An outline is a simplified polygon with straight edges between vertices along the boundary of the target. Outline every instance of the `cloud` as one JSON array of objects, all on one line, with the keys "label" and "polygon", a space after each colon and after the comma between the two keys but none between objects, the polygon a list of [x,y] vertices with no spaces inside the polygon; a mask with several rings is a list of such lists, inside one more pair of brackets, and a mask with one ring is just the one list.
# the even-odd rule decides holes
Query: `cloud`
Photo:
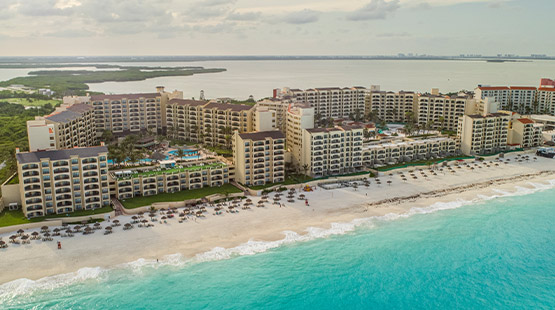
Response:
[{"label": "cloud", "polygon": [[293,24],[304,24],[311,23],[315,22],[319,20],[320,12],[312,10],[306,9],[299,11],[287,14],[286,14],[282,17],[282,21],[286,23]]},{"label": "cloud", "polygon": [[376,35],[377,37],[388,38],[394,38],[405,37],[409,37],[413,36],[409,33],[405,32],[396,33],[394,32],[386,32],[384,33],[380,33]]},{"label": "cloud", "polygon": [[257,20],[260,18],[261,14],[260,12],[250,12],[242,13],[232,12],[227,16],[227,20],[238,21],[252,21]]},{"label": "cloud", "polygon": [[73,11],[73,7],[67,7],[62,8],[58,7],[58,0],[47,0],[35,1],[29,0],[27,1],[19,1],[17,7],[17,12],[23,15],[36,17],[45,16],[57,16],[70,15]]},{"label": "cloud", "polygon": [[352,12],[347,15],[347,19],[353,21],[360,21],[381,19],[385,19],[389,15],[396,11],[400,7],[399,0],[393,0],[389,1],[381,0],[373,0],[361,8]]},{"label": "cloud", "polygon": [[48,37],[70,38],[75,38],[90,37],[96,34],[94,32],[82,29],[76,30],[78,29],[64,29],[62,30],[44,33],[43,36]]},{"label": "cloud", "polygon": [[213,6],[230,5],[235,3],[238,1],[236,0],[204,0],[196,3],[196,6],[202,6],[206,7]]},{"label": "cloud", "polygon": [[503,7],[503,3],[500,1],[494,1],[496,2],[492,2],[488,4],[488,7],[494,9],[498,9]]}]

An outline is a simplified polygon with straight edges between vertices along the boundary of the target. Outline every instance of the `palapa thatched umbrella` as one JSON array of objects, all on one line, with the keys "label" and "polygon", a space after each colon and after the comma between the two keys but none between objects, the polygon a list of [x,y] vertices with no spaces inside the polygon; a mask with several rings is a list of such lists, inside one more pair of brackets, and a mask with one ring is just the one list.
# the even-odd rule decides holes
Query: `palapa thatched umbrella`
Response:
[{"label": "palapa thatched umbrella", "polygon": [[100,229],[101,228],[101,224],[100,223],[96,223],[92,226],[94,226],[94,229]]},{"label": "palapa thatched umbrella", "polygon": [[25,241],[25,240],[29,239],[29,236],[28,235],[24,235],[20,238]]},{"label": "palapa thatched umbrella", "polygon": [[6,245],[6,243],[5,242],[0,240],[0,247],[5,247]]},{"label": "palapa thatched umbrella", "polygon": [[109,226],[105,227],[106,232],[107,231],[110,231],[111,232],[113,228],[110,226]]},{"label": "palapa thatched umbrella", "polygon": [[18,236],[16,235],[12,235],[8,238],[13,241],[13,240],[17,239]]},{"label": "palapa thatched umbrella", "polygon": [[130,218],[134,221],[132,222],[136,222],[138,219],[138,217],[137,216],[133,216]]},{"label": "palapa thatched umbrella", "polygon": [[17,232],[20,236],[24,233],[24,230],[23,229],[19,229]]},{"label": "palapa thatched umbrella", "polygon": [[390,180],[387,181],[388,185],[391,185],[392,181]]},{"label": "palapa thatched umbrella", "polygon": [[304,194],[300,194],[299,197],[300,199],[304,199],[306,196]]},{"label": "palapa thatched umbrella", "polygon": [[43,226],[42,225],[41,230],[44,231],[48,230],[48,226]]},{"label": "palapa thatched umbrella", "polygon": [[33,237],[33,239],[36,239],[39,234],[36,230],[35,232],[32,232],[31,234]]}]

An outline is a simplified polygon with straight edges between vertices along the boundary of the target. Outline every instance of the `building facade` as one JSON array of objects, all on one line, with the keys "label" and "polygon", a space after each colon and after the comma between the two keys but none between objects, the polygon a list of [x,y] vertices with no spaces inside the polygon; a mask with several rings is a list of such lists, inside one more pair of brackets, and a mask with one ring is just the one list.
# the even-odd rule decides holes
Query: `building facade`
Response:
[{"label": "building facade", "polygon": [[363,128],[343,126],[338,126],[334,128],[316,128],[304,129],[302,139],[303,139],[300,166],[300,171],[310,176],[317,177],[355,172],[362,170],[362,158]]},{"label": "building facade", "polygon": [[28,218],[53,214],[69,213],[79,210],[90,210],[108,206],[110,201],[107,158],[108,160],[108,149],[104,146],[94,147],[78,148],[20,153],[16,153],[21,198],[24,215]]},{"label": "building facade", "polygon": [[282,132],[276,130],[270,131],[247,133],[240,133],[236,131],[234,134],[233,147],[233,155],[235,170],[235,180],[238,182],[247,186],[254,186],[282,182],[285,180],[285,137]]},{"label": "building facade", "polygon": [[315,114],[317,119],[338,118],[348,118],[356,114],[364,115],[365,99],[367,93],[367,89],[363,87],[351,87],[347,88],[332,87],[328,88],[316,88],[304,90],[296,89],[290,89],[286,88],[282,90],[281,96],[289,98],[298,103],[307,104],[314,108]]},{"label": "building facade", "polygon": [[163,87],[157,87],[157,93],[130,94],[110,95],[94,95],[90,97],[90,103],[94,108],[94,115],[96,128],[98,135],[107,130],[111,131],[114,135],[123,135],[148,131],[155,133],[161,134],[165,132],[166,122],[166,105],[170,99],[183,97],[182,92],[176,91],[171,93],[165,92]]},{"label": "building facade", "polygon": [[362,152],[363,156],[363,165],[370,167],[374,167],[380,165],[384,165],[423,160],[434,158],[441,158],[456,155],[458,151],[455,139],[443,137],[416,140],[414,139],[408,139],[404,141],[395,141],[384,143],[373,143],[364,145]]},{"label": "building facade", "polygon": [[536,123],[532,120],[527,118],[522,118],[513,118],[509,126],[509,144],[514,145],[519,145],[523,148],[528,148],[535,147],[539,146],[543,144],[543,124]]},{"label": "building facade", "polygon": [[47,116],[41,117],[37,117],[33,120],[27,121],[27,131],[30,151],[47,150],[51,150],[78,147],[83,147],[96,145],[96,131],[92,106],[86,104],[78,103],[70,105],[63,105]]},{"label": "building facade", "polygon": [[373,113],[382,120],[389,123],[396,122],[406,122],[407,113],[412,112],[417,97],[415,93],[402,91],[397,92],[385,91],[380,91],[380,87],[373,85],[365,99],[365,115],[371,112]]},{"label": "building facade", "polygon": [[203,143],[207,145],[231,147],[233,131],[237,130],[242,133],[252,131],[253,125],[253,117],[254,107],[249,105],[231,104],[190,100],[177,99],[173,99],[168,102],[165,110],[167,129],[168,135],[177,138],[188,141]]},{"label": "building facade", "polygon": [[176,166],[165,168],[149,168],[129,170],[123,170],[110,172],[110,177],[112,185],[112,193],[119,199],[129,199],[135,197],[156,195],[162,193],[172,193],[180,191],[196,189],[207,187],[217,187],[229,183],[231,177],[231,173],[232,168],[222,162],[215,160],[203,160],[187,163],[180,163]]},{"label": "building facade", "polygon": [[287,150],[291,153],[292,165],[298,170],[301,166],[301,160],[303,148],[303,133],[305,129],[310,129],[314,128],[314,122],[315,118],[314,113],[315,109],[306,104],[302,105],[296,105],[287,110],[286,132]]},{"label": "building facade", "polygon": [[414,113],[418,123],[421,128],[438,129],[443,128],[447,130],[453,131],[457,130],[459,118],[463,116],[473,102],[469,97],[461,95],[459,96],[448,96],[440,95],[439,92],[434,92],[427,94],[419,94],[417,97],[417,102],[415,106]]},{"label": "building facade", "polygon": [[506,150],[508,145],[508,129],[511,118],[510,114],[504,113],[490,113],[482,115],[480,114],[465,115],[460,118],[459,125],[457,132],[460,148],[463,154],[468,155],[486,155]]}]

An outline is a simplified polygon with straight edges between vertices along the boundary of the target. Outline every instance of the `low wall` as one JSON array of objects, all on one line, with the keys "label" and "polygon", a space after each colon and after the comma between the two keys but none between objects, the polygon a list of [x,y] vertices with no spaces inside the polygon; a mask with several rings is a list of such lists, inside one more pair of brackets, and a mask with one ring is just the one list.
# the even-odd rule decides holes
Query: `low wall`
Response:
[{"label": "low wall", "polygon": [[[146,206],[130,209],[123,207],[124,214],[137,214],[140,212],[149,212],[153,208],[157,210],[163,209],[174,208],[182,208],[189,204],[194,204],[200,201],[202,199],[191,199],[182,201],[172,202],[159,202]],[[210,202],[227,198],[222,194],[215,194],[208,196],[204,197]],[[237,197],[241,197],[245,194],[241,193],[232,193],[227,196],[229,198]]]},{"label": "low wall", "polygon": [[20,229],[24,229],[25,230],[39,228],[43,226],[50,226],[48,227],[57,226],[62,226],[63,223],[71,223],[76,222],[87,221],[91,219],[106,219],[106,217],[112,218],[115,217],[115,211],[111,211],[113,212],[92,215],[88,216],[72,217],[68,217],[47,219],[43,221],[34,223],[23,224],[4,227],[0,227],[0,234],[14,232]]}]

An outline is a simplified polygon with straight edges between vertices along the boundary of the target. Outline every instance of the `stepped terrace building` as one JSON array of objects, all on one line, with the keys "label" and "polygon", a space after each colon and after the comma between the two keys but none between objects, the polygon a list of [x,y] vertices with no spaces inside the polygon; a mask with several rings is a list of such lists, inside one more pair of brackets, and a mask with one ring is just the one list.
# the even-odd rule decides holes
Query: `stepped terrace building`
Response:
[{"label": "stepped terrace building", "polygon": [[366,98],[365,105],[365,113],[367,114],[370,112],[375,113],[377,117],[389,123],[396,122],[406,122],[406,116],[407,112],[413,112],[413,108],[417,95],[413,92],[409,92],[401,91],[397,92],[385,91],[380,91],[380,86],[373,85],[369,93]]},{"label": "stepped terrace building", "polygon": [[94,121],[93,109],[91,105],[77,103],[79,104],[65,105],[58,108],[48,116],[41,117],[37,117],[33,120],[27,121],[27,128],[29,145],[30,151],[45,150],[51,150],[67,148],[92,146],[96,144],[96,131]]},{"label": "stepped terrace building", "polygon": [[110,205],[110,197],[108,179],[108,167],[107,163],[108,149],[104,146],[97,147],[90,147],[20,153],[16,153],[21,198],[24,215],[28,218],[53,214],[70,213],[77,210],[90,210]]},{"label": "stepped terrace building", "polygon": [[456,155],[458,151],[455,139],[443,137],[437,138],[433,138],[417,140],[396,141],[384,143],[375,143],[364,145],[362,152],[363,156],[363,164],[369,167],[421,160],[433,158],[439,158]]},{"label": "stepped terrace building", "polygon": [[285,136],[279,130],[270,131],[247,133],[234,132],[233,152],[235,171],[235,177],[237,182],[248,186],[265,185],[263,184],[283,182],[285,179]]},{"label": "stepped terrace building", "polygon": [[550,115],[555,116],[555,87],[539,87],[537,94],[537,113],[549,114]]},{"label": "stepped terrace building", "polygon": [[127,199],[135,197],[156,195],[162,193],[172,193],[180,191],[196,189],[207,187],[217,187],[229,183],[232,172],[232,168],[226,164],[217,160],[204,160],[187,163],[181,163],[175,166],[164,168],[158,167],[140,168],[129,170],[123,170],[110,172],[110,176],[112,185],[112,193],[119,199]]},{"label": "stepped terrace building", "polygon": [[308,175],[316,177],[341,174],[355,172],[362,169],[362,158],[363,128],[344,126],[338,126],[334,128],[318,128],[304,129],[303,133],[302,156],[300,160],[300,171]]},{"label": "stepped terrace building", "polygon": [[198,142],[214,146],[222,146],[231,147],[233,130],[237,130],[242,133],[251,131],[253,127],[253,115],[254,107],[249,105],[231,104],[212,102],[178,99],[170,99],[166,107],[165,111],[168,135],[184,140]]},{"label": "stepped terrace building", "polygon": [[351,87],[347,88],[331,87],[329,88],[317,88],[304,90],[287,88],[282,92],[282,96],[289,97],[297,103],[305,103],[314,108],[316,114],[320,119],[333,118],[347,118],[351,115],[357,113],[364,115],[365,99],[367,93],[367,89],[363,87]]}]

